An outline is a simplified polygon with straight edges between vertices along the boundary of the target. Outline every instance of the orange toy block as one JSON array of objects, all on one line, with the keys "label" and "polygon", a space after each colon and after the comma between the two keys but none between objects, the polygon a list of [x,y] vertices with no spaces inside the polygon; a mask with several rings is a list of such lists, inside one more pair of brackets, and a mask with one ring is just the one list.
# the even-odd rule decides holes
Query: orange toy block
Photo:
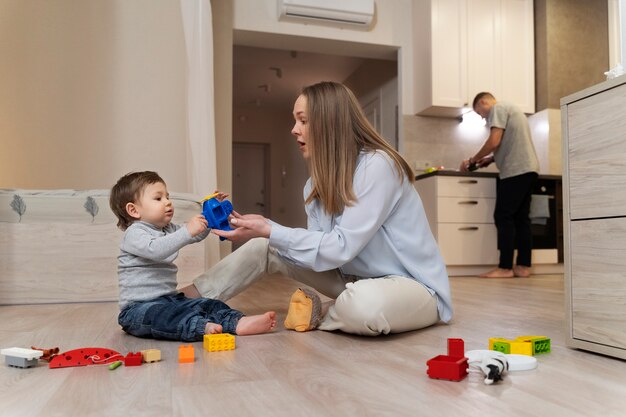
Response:
[{"label": "orange toy block", "polygon": [[195,356],[194,349],[193,345],[180,345],[179,348],[179,363],[193,363],[195,360]]}]

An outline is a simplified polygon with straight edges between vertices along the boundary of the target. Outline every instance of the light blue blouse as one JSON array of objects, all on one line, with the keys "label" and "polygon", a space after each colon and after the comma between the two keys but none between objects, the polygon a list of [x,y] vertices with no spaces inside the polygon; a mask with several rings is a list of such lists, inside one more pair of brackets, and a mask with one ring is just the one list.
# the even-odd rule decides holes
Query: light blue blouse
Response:
[{"label": "light blue blouse", "polygon": [[[341,215],[329,216],[316,200],[305,207],[308,218],[308,229],[288,228],[273,222],[269,241],[271,246],[277,249],[280,255],[303,267],[318,271],[323,271],[338,268],[343,274],[366,278],[373,278],[396,275],[412,278],[423,284],[437,297],[439,316],[442,321],[447,322],[452,318],[452,309],[449,282],[444,262],[429,226],[420,197],[410,182],[403,176],[401,181],[392,159],[381,151],[360,154],[353,181],[353,188],[358,201],[351,206],[346,207]],[[311,188],[311,178],[304,187],[304,197],[308,196]]]}]

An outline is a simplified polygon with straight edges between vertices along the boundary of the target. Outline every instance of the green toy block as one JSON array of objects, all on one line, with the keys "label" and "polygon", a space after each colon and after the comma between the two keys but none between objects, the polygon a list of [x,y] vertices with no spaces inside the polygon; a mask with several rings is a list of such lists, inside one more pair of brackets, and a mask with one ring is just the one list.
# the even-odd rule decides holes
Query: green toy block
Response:
[{"label": "green toy block", "polygon": [[551,349],[551,341],[548,337],[542,336],[520,336],[515,339],[518,341],[530,342],[532,345],[532,353],[533,355],[546,353],[550,353]]}]

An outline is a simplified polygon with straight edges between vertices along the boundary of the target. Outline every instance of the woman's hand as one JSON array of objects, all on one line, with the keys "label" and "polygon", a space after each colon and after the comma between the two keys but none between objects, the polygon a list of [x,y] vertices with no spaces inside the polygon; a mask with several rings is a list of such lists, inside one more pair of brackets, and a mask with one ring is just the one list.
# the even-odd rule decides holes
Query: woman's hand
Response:
[{"label": "woman's hand", "polygon": [[230,223],[234,230],[229,231],[225,231],[217,229],[212,229],[212,233],[216,235],[237,243],[243,243],[253,238],[260,237],[269,238],[271,231],[271,225],[265,217],[255,214],[242,215],[234,211],[233,211],[229,217]]}]

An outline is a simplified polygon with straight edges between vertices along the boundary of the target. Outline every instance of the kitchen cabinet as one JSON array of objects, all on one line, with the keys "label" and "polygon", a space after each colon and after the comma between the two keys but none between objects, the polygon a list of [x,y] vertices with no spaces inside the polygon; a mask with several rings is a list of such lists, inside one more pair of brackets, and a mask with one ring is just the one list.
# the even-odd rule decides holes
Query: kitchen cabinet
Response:
[{"label": "kitchen cabinet", "polygon": [[[437,241],[447,267],[448,274],[452,276],[475,275],[499,264],[499,252],[497,246],[497,230],[494,223],[493,216],[496,200],[497,172],[481,172],[463,173],[443,170],[417,176],[414,186],[420,195],[431,230]],[[558,225],[562,222],[561,177],[552,175],[540,175],[532,193],[548,196],[550,217],[543,222],[531,225],[533,240],[532,260],[534,273],[563,273],[563,264],[558,262],[562,257],[562,228]]]},{"label": "kitchen cabinet", "polygon": [[493,213],[495,206],[495,178],[459,176],[442,176],[436,175],[416,181],[415,186],[422,199],[432,232],[438,242],[441,253],[447,266],[468,265],[492,265],[498,263],[497,237],[496,227],[493,222]]},{"label": "kitchen cabinet", "polygon": [[444,116],[452,117],[459,116],[470,109],[474,96],[481,91],[490,91],[497,99],[515,104],[526,113],[535,113],[534,88],[534,20],[532,0],[427,0],[414,3],[414,15],[416,22],[414,30],[416,82],[417,89],[416,106],[419,115]]},{"label": "kitchen cabinet", "polygon": [[623,138],[626,127],[626,77],[620,77],[563,98],[561,104],[562,130],[563,134],[565,271],[566,339],[568,346],[587,350],[626,359],[626,189],[626,143]]}]

